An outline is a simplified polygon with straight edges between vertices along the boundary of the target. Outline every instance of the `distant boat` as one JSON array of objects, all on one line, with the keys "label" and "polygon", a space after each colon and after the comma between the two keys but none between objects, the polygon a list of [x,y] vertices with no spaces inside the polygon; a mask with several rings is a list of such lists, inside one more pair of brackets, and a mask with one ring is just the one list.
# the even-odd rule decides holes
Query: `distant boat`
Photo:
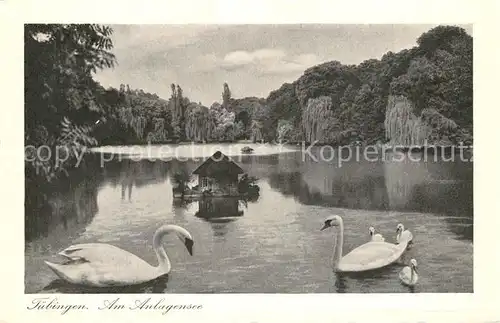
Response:
[{"label": "distant boat", "polygon": [[254,150],[254,149],[248,146],[246,146],[242,148],[241,151],[242,153],[249,154],[253,152]]}]

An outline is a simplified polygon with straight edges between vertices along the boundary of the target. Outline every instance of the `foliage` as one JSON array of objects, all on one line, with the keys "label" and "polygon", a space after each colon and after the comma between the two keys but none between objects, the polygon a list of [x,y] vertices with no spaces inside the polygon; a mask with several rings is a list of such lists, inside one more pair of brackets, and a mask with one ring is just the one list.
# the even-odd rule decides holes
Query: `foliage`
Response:
[{"label": "foliage", "polygon": [[302,114],[302,120],[304,127],[305,141],[311,143],[319,140],[324,141],[324,138],[327,134],[328,127],[330,123],[335,123],[334,116],[332,109],[332,101],[330,97],[326,96],[321,96],[321,97],[309,99],[307,105]]},{"label": "foliage", "polygon": [[160,98],[155,94],[145,92],[141,89],[137,90],[130,89],[128,85],[121,84],[119,90],[112,88],[104,91],[103,100],[104,112],[108,122],[106,129],[96,133],[96,135],[103,144],[117,144],[158,143],[167,142],[173,133],[172,126],[172,113],[169,109],[169,102]]},{"label": "foliage", "polygon": [[266,100],[266,104],[271,107],[272,113],[272,118],[277,120],[280,119],[286,120],[290,120],[294,126],[298,126],[300,123],[301,111],[301,107],[295,92],[295,85],[290,83],[285,83],[278,90],[272,91],[269,95]]},{"label": "foliage", "polygon": [[[53,157],[54,150],[67,148],[76,155],[89,144],[98,144],[90,134],[92,129],[88,125],[94,125],[100,119],[103,110],[100,98],[101,87],[93,80],[92,75],[96,70],[113,66],[116,58],[110,51],[113,45],[110,38],[112,31],[110,27],[91,24],[25,24],[25,49],[25,144],[38,147],[44,145],[51,148],[50,153]],[[46,179],[56,177],[63,168],[56,166],[57,161],[51,158],[44,162],[39,161],[30,165],[36,168],[36,172],[28,172],[29,176],[40,176],[39,169],[35,164],[39,163]],[[69,120],[78,120],[78,124],[74,124]]]},{"label": "foliage", "polygon": [[172,180],[174,188],[173,187],[174,192],[181,192],[183,197],[186,190],[189,188],[188,183],[192,181],[192,177],[191,174],[184,169],[174,173],[172,177]]},{"label": "foliage", "polygon": [[277,138],[279,142],[283,142],[292,141],[293,134],[294,128],[293,124],[291,121],[285,120],[281,119],[283,120],[279,120],[278,125],[277,134]]},{"label": "foliage", "polygon": [[[279,129],[278,120],[286,120],[302,131],[306,141],[313,139],[325,142],[344,144],[356,139],[371,143],[387,140],[384,127],[389,96],[404,96],[411,102],[412,112],[419,118],[423,112],[434,111],[456,123],[462,136],[469,137],[472,131],[472,38],[462,28],[451,26],[438,26],[421,35],[417,40],[418,46],[395,53],[387,52],[380,60],[374,59],[367,60],[356,66],[342,64],[336,61],[324,63],[310,68],[298,79],[292,83],[285,83],[277,90],[270,93],[266,101],[271,110],[270,115],[277,129]],[[331,103],[326,103],[326,97],[330,97]],[[323,97],[322,101],[309,101]],[[407,127],[402,122],[398,127]],[[319,116],[326,119],[318,121]],[[448,136],[443,133],[436,136]]]},{"label": "foliage", "polygon": [[407,146],[418,145],[442,145],[471,144],[471,139],[468,133],[459,128],[457,124],[452,120],[444,116],[433,108],[426,108],[421,111],[420,115],[415,114],[415,110],[411,101],[403,96],[390,96],[385,121],[386,137],[390,139],[390,144]]},{"label": "foliage", "polygon": [[237,130],[238,131],[235,120],[235,112],[229,111],[219,104],[213,104],[210,110],[210,116],[213,121],[215,126],[212,135],[211,140],[219,142],[230,141],[234,141],[238,135]]},{"label": "foliage", "polygon": [[248,176],[248,174],[243,174],[239,181],[238,182],[238,191],[240,194],[244,194],[248,195],[248,196],[252,202],[253,198],[258,198],[260,190],[260,188],[257,184],[258,179],[257,178],[252,176]]},{"label": "foliage", "polygon": [[107,119],[103,116],[103,90],[91,75],[99,69],[111,67],[115,64],[115,58],[111,51],[113,45],[111,39],[112,29],[106,26],[91,24],[24,24],[24,46],[25,134],[25,219],[28,224],[34,216],[42,216],[51,210],[47,199],[56,189],[65,187],[67,173],[81,173],[86,166],[86,159],[75,161],[76,156],[81,157],[85,152],[86,147],[97,144],[94,134]]},{"label": "foliage", "polygon": [[222,106],[227,109],[231,99],[231,92],[227,83],[224,83],[223,87],[222,100]]},{"label": "foliage", "polygon": [[190,107],[186,120],[186,138],[189,140],[199,142],[207,142],[211,139],[216,125],[215,122],[216,121],[210,113],[208,108],[200,105],[194,104],[194,106]]},{"label": "foliage", "polygon": [[268,105],[259,103],[254,106],[251,112],[251,121],[252,119],[251,128],[251,138],[255,141],[261,141],[259,140],[270,141],[275,138],[275,133],[276,129],[274,123],[274,121],[271,117],[271,110]]}]

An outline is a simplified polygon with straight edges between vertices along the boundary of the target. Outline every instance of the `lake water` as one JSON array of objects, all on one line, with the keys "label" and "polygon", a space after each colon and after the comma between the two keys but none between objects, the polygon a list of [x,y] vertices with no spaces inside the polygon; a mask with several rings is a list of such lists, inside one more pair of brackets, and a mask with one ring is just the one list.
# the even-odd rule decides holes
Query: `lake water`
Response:
[{"label": "lake water", "polygon": [[[74,182],[71,189],[52,197],[52,211],[45,215],[33,216],[26,229],[25,270],[25,293],[86,293],[101,292],[148,293],[315,293],[420,292],[473,292],[473,251],[472,162],[419,161],[395,161],[388,157],[377,161],[357,160],[345,161],[339,166],[338,156],[329,161],[317,161],[300,151],[300,147],[280,147],[269,145],[250,145],[256,150],[253,155],[238,155],[242,145],[198,146],[188,145],[173,153],[175,147],[154,146],[145,157],[146,148],[118,147],[102,147],[99,152],[124,153],[133,158],[121,158],[91,167],[86,178]],[[182,244],[175,238],[168,237],[163,242],[173,266],[169,275],[144,285],[119,289],[91,289],[67,284],[58,279],[42,261],[61,261],[54,254],[72,244],[91,242],[110,243],[138,255],[154,266],[158,264],[152,248],[152,235],[159,226],[166,223],[177,224],[189,230],[194,239],[194,255],[190,257]],[[342,215],[344,222],[344,254],[369,240],[368,227],[373,226],[390,242],[394,241],[396,225],[401,222],[414,234],[414,244],[405,257],[417,259],[419,266],[419,284],[411,290],[399,284],[398,275],[403,266],[397,263],[379,271],[355,275],[337,275],[330,269],[335,234],[334,229],[319,231],[326,217],[334,214]],[[204,204],[198,201],[183,203],[173,200],[171,176],[178,171],[191,172],[207,157],[217,149],[229,155],[250,175],[258,178],[261,196],[255,201],[241,201],[233,199],[215,199]],[[161,157],[165,160],[139,160],[139,154],[146,158]],[[313,156],[320,156],[320,149],[311,149]],[[191,156],[198,160],[182,158]]]}]

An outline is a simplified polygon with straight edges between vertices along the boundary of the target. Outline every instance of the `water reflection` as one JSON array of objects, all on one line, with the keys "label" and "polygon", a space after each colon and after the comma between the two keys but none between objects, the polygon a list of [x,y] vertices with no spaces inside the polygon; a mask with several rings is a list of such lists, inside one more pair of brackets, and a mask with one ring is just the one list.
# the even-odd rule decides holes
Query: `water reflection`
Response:
[{"label": "water reflection", "polygon": [[237,218],[243,216],[244,212],[245,211],[239,210],[240,202],[239,198],[206,198],[198,201],[198,210],[195,214],[195,216],[205,219],[206,221],[215,223],[218,222],[229,222],[233,221]]},{"label": "water reflection", "polygon": [[[333,278],[334,282],[333,285],[334,289],[333,291],[337,293],[347,293],[351,292],[366,293],[373,292],[374,289],[384,292],[413,293],[418,292],[418,286],[407,286],[400,283],[398,278],[399,272],[404,265],[405,264],[393,264],[391,266],[368,272],[350,273],[333,273]],[[394,284],[397,281],[397,288],[392,287],[392,288],[384,290],[384,286],[389,286]]]},{"label": "water reflection", "polygon": [[[249,175],[259,178],[260,196],[255,200],[213,197],[201,200],[181,200],[173,196],[174,175],[180,173],[191,174],[204,160],[135,161],[126,159],[109,162],[102,169],[99,164],[88,163],[87,177],[70,179],[70,185],[55,192],[47,192],[49,203],[42,209],[26,208],[25,284],[27,292],[51,292],[107,292],[71,286],[57,280],[43,263],[62,248],[76,243],[99,242],[111,243],[144,257],[150,264],[156,261],[149,245],[152,234],[161,223],[172,223],[186,227],[199,240],[196,257],[186,258],[185,252],[173,246],[178,241],[165,241],[175,264],[176,278],[169,283],[169,290],[176,292],[222,291],[243,292],[304,292],[317,291],[344,292],[413,292],[397,281],[398,265],[370,277],[341,275],[333,278],[327,264],[332,248],[317,232],[322,220],[333,213],[342,214],[347,227],[345,249],[350,250],[368,240],[367,228],[372,224],[391,240],[398,221],[413,229],[416,237],[415,257],[422,266],[422,280],[416,291],[435,292],[460,292],[472,290],[472,244],[473,236],[472,165],[456,163],[398,163],[390,160],[374,162],[345,162],[341,167],[335,162],[303,161],[300,152],[261,156],[244,155],[241,159],[233,158]],[[166,289],[166,280],[127,289],[126,293],[158,292]],[[442,277],[441,272],[447,272],[450,276]]]},{"label": "water reflection", "polygon": [[[461,165],[457,162],[445,165],[434,162],[395,161],[389,158],[385,161],[346,163],[340,167],[334,162],[316,162],[307,157],[304,161],[299,153],[287,153],[274,155],[256,156],[248,155],[232,158],[250,175],[262,179],[266,179],[271,187],[286,196],[292,196],[303,205],[318,205],[354,209],[411,211],[444,214],[450,216],[447,220],[449,230],[455,233],[459,239],[472,240],[473,227],[472,222],[473,206],[472,197],[472,165]],[[133,202],[133,191],[138,188],[166,182],[168,186],[175,185],[174,175],[180,173],[190,174],[203,160],[138,161],[124,159],[120,161],[108,162],[104,168],[102,177],[91,176],[73,186],[67,191],[53,193],[49,200],[49,204],[42,207],[37,211],[37,216],[26,215],[26,239],[29,241],[39,236],[46,236],[52,230],[59,226],[69,230],[77,225],[81,230],[89,223],[98,211],[97,198],[99,187],[108,183],[114,187],[119,186],[122,200]],[[213,208],[221,211],[209,212],[211,205],[199,205],[198,216],[205,219],[214,218],[213,214],[237,214],[234,202],[225,201],[226,209],[222,208],[222,202],[214,202]],[[172,204],[175,209],[185,208],[192,202],[186,201],[176,201]]]},{"label": "water reflection", "polygon": [[223,237],[229,232],[229,224],[237,220],[244,215],[244,211],[240,208],[246,206],[246,201],[239,198],[222,198],[218,197],[216,198],[208,198],[197,201],[198,207],[198,211],[196,211],[195,216],[211,224],[214,236],[219,237]]},{"label": "water reflection", "polygon": [[132,294],[155,293],[164,293],[167,288],[167,284],[170,276],[167,274],[145,283],[131,286],[101,287],[92,287],[72,284],[60,279],[56,279],[42,289],[41,293],[49,293],[55,291],[59,293],[97,294],[100,293],[104,294],[109,293]]},{"label": "water reflection", "polygon": [[83,230],[91,222],[98,211],[97,197],[99,184],[95,178],[88,178],[75,185],[71,190],[64,192],[56,192],[49,198],[48,203],[41,206],[36,215],[28,214],[25,218],[25,240],[30,241],[42,237],[47,237],[51,231],[64,230],[71,234],[75,234]]},{"label": "water reflection", "polygon": [[[461,165],[453,164],[453,171],[449,170],[445,165],[434,162],[413,162],[408,159],[398,161],[388,158],[385,162],[361,163],[346,164],[339,168],[335,163],[317,162],[305,162],[299,170],[287,172],[280,170],[268,174],[268,181],[272,188],[277,190],[286,196],[292,196],[302,204],[311,205],[318,205],[354,209],[434,213],[448,215],[446,220],[449,224],[449,229],[457,235],[459,239],[472,240],[473,197],[472,192],[472,168],[468,165]],[[455,217],[461,217],[458,222]]]}]

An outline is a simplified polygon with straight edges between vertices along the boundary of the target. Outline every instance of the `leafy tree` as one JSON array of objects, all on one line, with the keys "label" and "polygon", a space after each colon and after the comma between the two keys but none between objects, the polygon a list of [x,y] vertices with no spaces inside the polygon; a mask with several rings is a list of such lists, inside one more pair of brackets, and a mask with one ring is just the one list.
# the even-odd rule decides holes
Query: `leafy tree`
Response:
[{"label": "leafy tree", "polygon": [[[111,67],[115,64],[115,58],[111,51],[113,45],[111,39],[112,29],[106,26],[91,24],[24,24],[24,35],[25,57],[24,63],[25,98],[25,147],[47,147],[38,153],[25,149],[25,220],[28,224],[34,216],[43,216],[46,212],[50,212],[49,197],[57,188],[67,187],[66,175],[70,172],[76,173],[85,168],[85,161],[81,162],[78,168],[74,167],[76,154],[81,155],[87,147],[98,144],[92,133],[107,119],[102,116],[104,109],[102,101],[104,90],[92,79],[92,74],[99,69]],[[56,152],[67,154],[65,163],[54,158]],[[53,181],[62,185],[52,185]]]},{"label": "leafy tree", "polygon": [[294,129],[293,123],[291,121],[285,120],[279,120],[278,124],[277,135],[278,141],[281,142],[292,141]]},{"label": "leafy tree", "polygon": [[[115,57],[110,51],[113,45],[110,37],[113,30],[106,26],[90,24],[27,24],[24,31],[25,54],[25,145],[42,144],[48,146],[54,151],[57,145],[63,144],[69,151],[78,153],[79,150],[85,148],[85,144],[97,144],[92,140],[87,140],[91,134],[81,131],[76,131],[80,127],[93,124],[100,119],[103,110],[100,98],[101,90],[98,84],[92,79],[92,75],[96,70],[113,66],[115,62]],[[76,134],[82,136],[70,142],[60,142],[67,134],[63,132],[69,124],[74,124]],[[57,176],[56,168],[51,161],[47,166],[45,175],[51,177]]]},{"label": "leafy tree", "polygon": [[[275,124],[274,128],[279,129],[277,120],[288,120],[302,129],[305,141],[315,139],[325,142],[331,141],[343,145],[353,140],[362,140],[368,143],[386,141],[385,120],[394,102],[388,102],[391,96],[405,96],[411,103],[411,112],[417,118],[423,117],[424,113],[435,116],[434,111],[456,123],[460,129],[453,135],[455,142],[459,138],[470,138],[472,131],[472,38],[462,28],[451,26],[439,26],[428,31],[417,39],[418,46],[395,53],[387,52],[380,60],[370,59],[356,66],[342,64],[336,61],[324,63],[307,69],[302,76],[292,83],[285,83],[277,90],[270,93],[266,100],[271,110],[270,116]],[[445,127],[437,127],[433,131],[442,131],[443,138],[447,137]],[[402,120],[398,127],[406,127]],[[309,101],[321,98],[323,101]],[[326,97],[331,99],[327,104]],[[322,122],[316,119],[323,118]]]}]

